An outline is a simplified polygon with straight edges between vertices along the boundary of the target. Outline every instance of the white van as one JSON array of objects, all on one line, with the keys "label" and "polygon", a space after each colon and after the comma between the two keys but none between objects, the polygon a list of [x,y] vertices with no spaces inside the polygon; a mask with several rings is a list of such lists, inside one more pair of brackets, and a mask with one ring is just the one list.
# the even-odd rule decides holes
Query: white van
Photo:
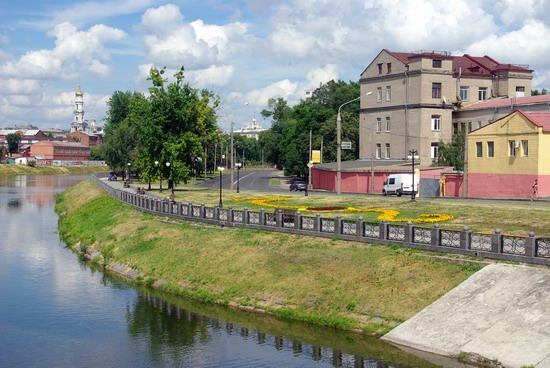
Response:
[{"label": "white van", "polygon": [[[399,174],[392,174],[384,181],[382,193],[384,196],[394,194],[398,196],[405,194],[412,194],[413,186],[413,174],[408,174],[403,173]],[[417,193],[418,185],[417,179],[414,183],[414,189]]]}]

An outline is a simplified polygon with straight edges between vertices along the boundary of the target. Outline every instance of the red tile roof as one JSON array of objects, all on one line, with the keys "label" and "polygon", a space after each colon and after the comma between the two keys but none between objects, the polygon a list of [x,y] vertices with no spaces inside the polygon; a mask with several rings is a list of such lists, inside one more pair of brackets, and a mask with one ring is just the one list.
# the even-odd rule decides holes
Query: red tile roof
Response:
[{"label": "red tile roof", "polygon": [[506,98],[502,98],[492,99],[475,103],[466,107],[462,108],[461,111],[470,110],[486,109],[509,106],[513,105],[518,107],[524,105],[550,103],[550,95],[539,95],[537,96],[520,97]]},{"label": "red tile roof", "polygon": [[534,124],[539,127],[541,127],[544,132],[550,132],[550,112],[525,112],[521,110],[517,111],[522,114]]},{"label": "red tile roof", "polygon": [[401,52],[393,52],[385,49],[385,51],[407,65],[410,59],[418,57],[426,57],[442,59],[452,59],[454,75],[458,75],[460,69],[462,75],[466,75],[471,76],[476,75],[480,76],[485,75],[490,75],[498,71],[509,70],[524,72],[532,72],[527,65],[501,64],[489,56],[477,57],[466,54],[462,56],[452,56],[446,52],[427,51],[411,53]]}]

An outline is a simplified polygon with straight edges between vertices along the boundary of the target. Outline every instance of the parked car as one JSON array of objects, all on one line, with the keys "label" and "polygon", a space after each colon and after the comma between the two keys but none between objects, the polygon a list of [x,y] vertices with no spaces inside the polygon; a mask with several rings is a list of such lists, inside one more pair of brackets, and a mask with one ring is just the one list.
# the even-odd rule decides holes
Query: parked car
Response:
[{"label": "parked car", "polygon": [[[412,194],[413,186],[413,174],[402,174],[390,174],[384,182],[382,194],[385,196],[387,195],[394,194],[398,196],[398,197],[404,194]],[[418,183],[415,179],[414,186],[414,191],[417,192],[418,188]]]},{"label": "parked car", "polygon": [[307,188],[307,184],[303,181],[299,180],[295,180],[295,181],[291,183],[289,188],[291,192],[292,191],[305,191]]}]

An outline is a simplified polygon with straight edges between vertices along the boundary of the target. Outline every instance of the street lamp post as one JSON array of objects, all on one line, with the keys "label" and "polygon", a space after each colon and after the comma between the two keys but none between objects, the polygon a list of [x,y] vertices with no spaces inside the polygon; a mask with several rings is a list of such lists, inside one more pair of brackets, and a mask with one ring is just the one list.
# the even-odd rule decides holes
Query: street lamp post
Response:
[{"label": "street lamp post", "polygon": [[172,173],[171,164],[170,162],[166,162],[166,165],[169,170],[169,189],[170,187],[170,180],[171,182],[171,198],[173,201],[174,197],[174,183]]},{"label": "street lamp post", "polygon": [[[341,111],[342,107],[353,102],[360,100],[361,96],[346,102],[341,105],[338,110],[336,124],[336,128],[337,132],[336,133],[337,155],[337,164],[336,168],[337,174],[337,195],[341,195]],[[372,94],[372,92],[368,92],[366,95]]]},{"label": "street lamp post", "polygon": [[218,166],[218,170],[220,174],[219,179],[220,177],[219,191],[220,195],[219,196],[219,207],[221,208],[223,207],[222,198],[222,174],[225,168],[222,166]]},{"label": "street lamp post", "polygon": [[127,182],[130,183],[130,168],[131,164],[129,161],[127,164],[128,169],[127,167]]},{"label": "street lamp post", "polygon": [[[159,175],[160,173],[159,178],[160,176],[160,182],[159,193],[162,193],[162,170],[160,170]],[[155,167],[156,167],[158,171],[160,167],[159,165],[159,161],[155,161],[154,164],[155,162]]]},{"label": "street lamp post", "polygon": [[240,191],[240,170],[242,166],[242,163],[240,162],[236,162],[235,165],[237,169],[237,188],[236,192],[239,193]]},{"label": "street lamp post", "polygon": [[409,152],[410,156],[409,156],[412,160],[412,183],[411,202],[415,202],[416,193],[415,186],[415,158],[418,159],[418,151],[415,149],[411,149]]}]

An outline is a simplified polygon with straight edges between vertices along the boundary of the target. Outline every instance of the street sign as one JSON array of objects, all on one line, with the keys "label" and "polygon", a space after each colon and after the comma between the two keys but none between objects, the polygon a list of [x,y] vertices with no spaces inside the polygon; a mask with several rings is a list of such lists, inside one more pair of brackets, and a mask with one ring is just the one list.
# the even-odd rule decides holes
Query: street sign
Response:
[{"label": "street sign", "polygon": [[312,150],[311,153],[311,158],[312,156],[311,162],[316,163],[320,163],[321,161],[321,151],[319,150]]},{"label": "street sign", "polygon": [[342,141],[341,144],[341,149],[352,149],[352,142],[350,141]]},{"label": "street sign", "polygon": [[310,168],[314,165],[313,164],[310,160],[310,162],[308,162],[307,167]]}]

